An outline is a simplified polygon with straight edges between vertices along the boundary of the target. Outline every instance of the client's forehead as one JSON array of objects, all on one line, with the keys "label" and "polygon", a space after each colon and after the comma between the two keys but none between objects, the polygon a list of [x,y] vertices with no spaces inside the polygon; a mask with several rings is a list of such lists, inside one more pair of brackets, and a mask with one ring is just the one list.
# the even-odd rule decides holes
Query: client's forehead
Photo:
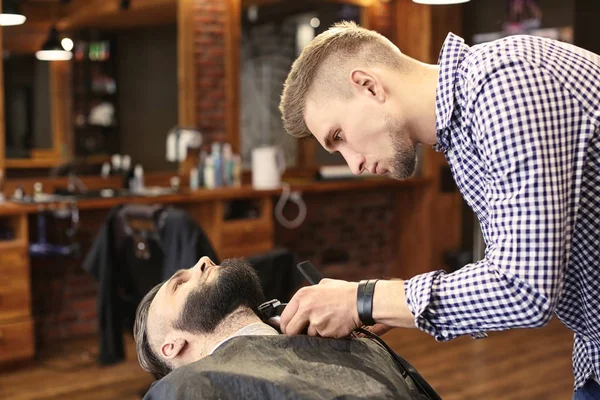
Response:
[{"label": "client's forehead", "polygon": [[149,308],[148,317],[148,326],[152,320],[156,323],[160,323],[162,319],[169,318],[169,311],[173,308],[169,306],[169,291],[172,283],[175,279],[186,271],[186,269],[180,269],[173,274],[170,279],[164,282],[161,286],[156,295],[152,301]]},{"label": "client's forehead", "polygon": [[160,288],[152,302],[150,308],[151,312],[153,308],[157,309],[160,313],[162,306],[168,303],[168,292],[172,282],[175,279],[186,271],[186,269],[180,269],[173,274],[169,280],[165,281]]}]

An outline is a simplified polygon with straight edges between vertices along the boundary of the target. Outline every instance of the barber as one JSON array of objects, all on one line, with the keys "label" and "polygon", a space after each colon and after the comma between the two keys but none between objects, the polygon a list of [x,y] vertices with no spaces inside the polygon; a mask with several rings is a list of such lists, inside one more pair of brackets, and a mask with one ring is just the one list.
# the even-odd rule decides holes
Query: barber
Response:
[{"label": "barber", "polygon": [[292,335],[307,329],[309,335],[343,337],[364,324],[381,333],[396,327],[417,327],[443,342],[465,334],[483,338],[488,331],[545,326],[556,314],[565,325],[575,332],[574,365],[576,396],[600,396],[600,182],[600,57],[575,46],[531,36],[515,36],[473,47],[451,33],[445,41],[437,65],[424,64],[402,54],[392,43],[377,33],[343,22],[315,38],[296,60],[286,81],[280,106],[286,131],[297,138],[313,135],[328,152],[340,152],[356,175],[366,170],[402,180],[414,174],[417,144],[430,145],[445,155],[461,193],[479,219],[487,247],[485,258],[448,275],[443,271],[430,272],[405,280],[375,280],[358,283],[327,279],[315,286],[303,288],[292,298],[281,317],[281,331]]}]

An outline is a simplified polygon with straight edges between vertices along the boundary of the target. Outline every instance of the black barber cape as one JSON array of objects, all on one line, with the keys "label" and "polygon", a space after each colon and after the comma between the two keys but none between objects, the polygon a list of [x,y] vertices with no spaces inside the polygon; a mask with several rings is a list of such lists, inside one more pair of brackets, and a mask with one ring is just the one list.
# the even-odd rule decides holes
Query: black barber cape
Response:
[{"label": "black barber cape", "polygon": [[143,400],[242,399],[268,400],[273,399],[412,399],[424,400],[428,398],[417,390],[411,378],[404,378],[389,353],[370,339],[329,339],[299,335],[295,336],[279,335],[275,336],[242,336],[233,338],[221,345],[213,354],[194,363],[177,369],[152,385]]}]

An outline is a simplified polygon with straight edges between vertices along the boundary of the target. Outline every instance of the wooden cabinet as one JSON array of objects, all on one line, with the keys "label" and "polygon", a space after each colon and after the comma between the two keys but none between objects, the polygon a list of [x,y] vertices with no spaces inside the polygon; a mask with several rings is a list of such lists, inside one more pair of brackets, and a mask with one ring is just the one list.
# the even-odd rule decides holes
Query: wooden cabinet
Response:
[{"label": "wooden cabinet", "polygon": [[274,224],[272,214],[272,198],[267,196],[255,200],[259,205],[259,214],[256,218],[228,220],[223,221],[221,232],[221,248],[219,252],[221,259],[241,257],[245,257],[257,254],[271,250],[274,246]]},{"label": "wooden cabinet", "polygon": [[11,320],[17,318],[29,318],[31,306],[31,298],[28,284],[16,284],[18,285],[0,286],[0,321],[5,320]]},{"label": "wooden cabinet", "polygon": [[31,315],[31,298],[29,261],[27,247],[27,214],[2,217],[0,222],[5,232],[12,232],[12,237],[0,241],[0,361],[12,361],[30,358],[34,355],[34,325]]},{"label": "wooden cabinet", "polygon": [[30,275],[28,265],[29,267],[29,262],[26,242],[17,242],[11,245],[6,245],[9,244],[0,242],[0,289],[17,283],[20,284],[28,284]]},{"label": "wooden cabinet", "polygon": [[0,362],[13,361],[27,359],[33,357],[34,353],[34,327],[33,320],[30,318],[16,321],[0,322]]}]

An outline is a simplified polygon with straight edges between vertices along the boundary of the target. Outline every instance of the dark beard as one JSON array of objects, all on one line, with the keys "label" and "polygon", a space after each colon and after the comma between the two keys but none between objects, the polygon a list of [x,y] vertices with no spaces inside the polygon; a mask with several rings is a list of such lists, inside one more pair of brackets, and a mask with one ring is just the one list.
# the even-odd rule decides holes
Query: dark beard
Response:
[{"label": "dark beard", "polygon": [[414,175],[417,165],[417,157],[416,148],[407,135],[407,127],[393,122],[390,117],[387,122],[395,153],[394,157],[391,161],[392,170],[390,174],[392,178],[400,180],[408,178]]},{"label": "dark beard", "polygon": [[188,295],[181,314],[174,324],[175,329],[196,333],[212,333],[225,318],[241,306],[247,307],[257,313],[258,306],[264,302],[264,297],[259,279],[254,269],[245,259],[229,259],[222,262],[216,280],[202,285]]}]

